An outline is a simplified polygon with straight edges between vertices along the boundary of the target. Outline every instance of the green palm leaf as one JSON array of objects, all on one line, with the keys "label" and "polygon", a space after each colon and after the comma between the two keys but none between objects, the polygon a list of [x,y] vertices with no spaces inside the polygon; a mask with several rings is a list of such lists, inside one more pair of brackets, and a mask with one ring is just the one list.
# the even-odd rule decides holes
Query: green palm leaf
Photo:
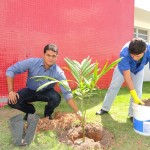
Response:
[{"label": "green palm leaf", "polygon": [[87,69],[82,70],[82,75],[85,77],[89,75],[94,69],[95,67],[95,63],[94,63],[90,65],[86,68]]},{"label": "green palm leaf", "polygon": [[99,78],[104,75],[110,70],[113,68],[114,68],[114,66],[118,64],[121,60],[123,58],[120,58],[118,59],[113,62],[107,67],[106,67],[108,63],[109,62],[106,63],[103,69],[99,75],[98,78]]},{"label": "green palm leaf", "polygon": [[33,76],[35,77],[31,77],[31,79],[35,79],[35,81],[46,80],[51,80],[55,81],[57,80],[53,78],[48,76]]},{"label": "green palm leaf", "polygon": [[36,81],[45,80],[53,80],[51,81],[50,81],[40,86],[37,90],[38,91],[39,91],[44,88],[51,84],[55,83],[59,83],[58,84],[63,86],[66,90],[70,91],[70,88],[68,84],[68,81],[73,81],[71,80],[64,80],[58,81],[57,79],[47,76],[33,76],[35,77],[31,77],[31,79],[35,79]]},{"label": "green palm leaf", "polygon": [[36,90],[37,92],[51,84],[60,82],[58,81],[50,81],[42,85]]},{"label": "green palm leaf", "polygon": [[116,65],[120,62],[122,58],[120,58],[110,64],[106,69],[104,73],[105,74]]},{"label": "green palm leaf", "polygon": [[83,61],[81,62],[81,66],[83,73],[87,67],[91,64],[91,60],[93,60],[88,58],[90,57],[88,57]]},{"label": "green palm leaf", "polygon": [[73,75],[77,82],[81,81],[80,80],[80,73],[79,75],[80,71],[79,73],[79,68],[77,67],[73,61],[67,58],[65,58],[66,63],[67,63],[70,68],[71,69],[69,69],[72,75]]}]

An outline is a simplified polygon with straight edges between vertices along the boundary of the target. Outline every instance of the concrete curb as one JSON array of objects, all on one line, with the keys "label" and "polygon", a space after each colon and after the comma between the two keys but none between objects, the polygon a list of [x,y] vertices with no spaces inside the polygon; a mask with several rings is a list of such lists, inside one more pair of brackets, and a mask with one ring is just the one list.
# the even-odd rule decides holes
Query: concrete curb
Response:
[{"label": "concrete curb", "polygon": [[5,97],[0,97],[0,108],[6,105],[7,105],[7,98]]}]

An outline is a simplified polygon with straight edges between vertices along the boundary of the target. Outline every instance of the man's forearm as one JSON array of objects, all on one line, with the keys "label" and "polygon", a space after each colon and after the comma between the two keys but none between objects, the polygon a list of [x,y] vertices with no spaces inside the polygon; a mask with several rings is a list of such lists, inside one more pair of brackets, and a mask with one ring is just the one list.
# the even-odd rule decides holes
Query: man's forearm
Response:
[{"label": "man's forearm", "polygon": [[125,81],[129,90],[129,91],[134,90],[134,87],[132,79],[131,80],[130,70],[126,70],[128,71],[124,71],[123,73]]},{"label": "man's forearm", "polygon": [[70,99],[67,101],[69,105],[73,110],[76,114],[78,112],[78,108],[74,100],[75,99]]},{"label": "man's forearm", "polygon": [[9,93],[15,90],[13,88],[14,86],[14,78],[7,76],[7,80],[8,92]]}]

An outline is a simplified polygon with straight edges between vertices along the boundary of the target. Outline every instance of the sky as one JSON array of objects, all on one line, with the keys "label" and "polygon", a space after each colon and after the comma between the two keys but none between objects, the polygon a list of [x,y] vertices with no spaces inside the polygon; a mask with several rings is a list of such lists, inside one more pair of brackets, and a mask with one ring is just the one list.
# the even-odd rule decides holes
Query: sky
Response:
[{"label": "sky", "polygon": [[135,0],[135,7],[137,7],[143,9],[147,11],[150,11],[150,0]]}]

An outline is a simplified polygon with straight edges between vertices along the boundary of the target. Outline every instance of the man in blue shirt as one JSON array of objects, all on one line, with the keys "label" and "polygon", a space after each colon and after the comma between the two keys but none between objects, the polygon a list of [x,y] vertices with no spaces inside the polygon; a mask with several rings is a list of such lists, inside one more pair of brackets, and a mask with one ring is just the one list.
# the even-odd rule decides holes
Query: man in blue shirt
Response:
[{"label": "man in blue shirt", "polygon": [[142,96],[142,90],[144,74],[144,67],[149,61],[150,63],[150,45],[146,44],[143,39],[137,38],[136,38],[126,44],[125,44],[120,53],[120,57],[122,57],[122,59],[116,67],[114,71],[111,83],[107,92],[105,96],[103,104],[101,109],[97,112],[96,111],[96,115],[101,115],[107,113],[110,109],[111,106],[121,87],[124,81],[125,81],[130,92],[131,96],[131,97],[128,115],[132,121],[133,116],[132,105],[132,101],[137,104],[142,104],[143,106],[143,102],[140,100]]},{"label": "man in blue shirt", "polygon": [[[52,44],[49,44],[45,46],[44,50],[44,54],[43,58],[31,58],[21,61],[18,62],[8,68],[6,72],[8,89],[8,105],[12,107],[13,108],[17,109],[26,113],[25,118],[26,119],[29,113],[31,114],[35,113],[35,109],[33,105],[32,106],[32,102],[39,101],[47,102],[47,104],[45,107],[44,115],[45,117],[49,117],[51,120],[51,116],[54,111],[55,108],[60,104],[61,98],[59,94],[54,88],[55,84],[51,84],[45,88],[38,92],[36,92],[37,88],[44,84],[45,83],[49,81],[47,80],[42,80],[36,83],[35,79],[30,78],[32,77],[37,76],[48,76],[56,79],[60,81],[62,80],[66,80],[65,74],[64,73],[61,69],[56,63],[57,58],[58,54],[58,49],[56,45]],[[16,74],[20,74],[24,72],[27,71],[28,73],[26,88],[24,88],[18,91],[18,92],[14,91],[14,78]],[[71,90],[67,90],[62,86],[60,84],[60,88],[64,97],[73,110],[79,117],[80,118],[82,114],[81,113],[78,109],[73,99],[72,95]]]}]

